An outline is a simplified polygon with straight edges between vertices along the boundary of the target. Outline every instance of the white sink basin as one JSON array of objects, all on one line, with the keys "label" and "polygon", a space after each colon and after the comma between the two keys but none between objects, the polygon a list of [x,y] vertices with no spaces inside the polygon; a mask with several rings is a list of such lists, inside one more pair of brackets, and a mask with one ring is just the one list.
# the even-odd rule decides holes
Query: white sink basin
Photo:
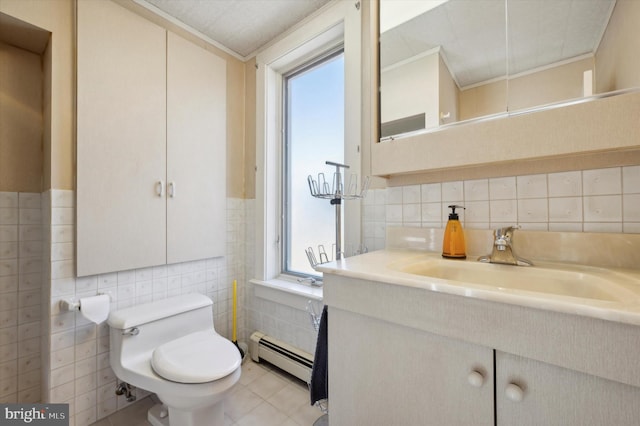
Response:
[{"label": "white sink basin", "polygon": [[607,302],[628,302],[638,299],[639,295],[635,290],[635,286],[640,289],[640,281],[623,273],[600,268],[574,265],[547,264],[527,267],[482,263],[469,260],[464,261],[444,259],[434,255],[422,260],[408,262],[395,262],[389,265],[390,269],[406,273],[452,281],[491,287],[501,291],[515,290],[589,299]]}]

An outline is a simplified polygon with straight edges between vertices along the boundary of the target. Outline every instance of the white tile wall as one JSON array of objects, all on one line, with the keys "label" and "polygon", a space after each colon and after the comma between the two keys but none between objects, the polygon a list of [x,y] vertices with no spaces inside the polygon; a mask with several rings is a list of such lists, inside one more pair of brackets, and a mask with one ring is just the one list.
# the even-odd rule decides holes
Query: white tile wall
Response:
[{"label": "white tile wall", "polygon": [[[375,249],[383,248],[382,240],[375,240],[375,233],[383,234],[385,226],[416,226],[442,228],[446,225],[450,204],[463,204],[467,209],[460,212],[460,219],[468,229],[491,229],[506,225],[520,225],[523,229],[547,231],[640,233],[640,165],[600,169],[437,183],[420,185],[420,191],[416,191],[416,185],[388,188],[385,202],[381,203],[386,214],[383,220],[374,226],[373,216],[368,210],[375,202],[378,193],[385,193],[384,189],[369,191],[376,196],[363,200],[363,237],[366,245]],[[420,220],[416,221],[419,206]],[[409,193],[410,201],[404,200]]]},{"label": "white tile wall", "polygon": [[592,195],[597,195],[622,194],[621,168],[617,167],[618,168],[612,168],[592,170],[587,170],[583,171],[583,195],[587,196]]},{"label": "white tile wall", "polygon": [[[313,354],[316,334],[305,311],[253,297],[247,279],[253,277],[255,234],[255,200],[227,199],[227,253],[226,257],[80,278],[75,278],[74,227],[74,191],[54,190],[22,197],[14,193],[0,193],[0,320],[0,400],[38,401],[41,387],[46,401],[69,402],[75,425],[87,424],[108,415],[127,404],[113,394],[116,379],[109,366],[108,327],[91,325],[76,313],[60,312],[57,304],[62,297],[90,295],[109,290],[114,298],[113,307],[123,307],[187,292],[203,292],[214,299],[216,329],[223,335],[230,336],[231,282],[237,278],[239,291],[239,339],[246,341],[253,330],[259,329]],[[487,229],[506,224],[521,224],[524,228],[554,231],[624,232],[640,233],[640,165],[595,170],[450,182],[371,190],[362,201],[363,244],[370,250],[385,248],[386,226],[445,227],[449,204],[464,204],[468,209],[459,213],[466,227]],[[40,351],[49,362],[40,366]],[[47,303],[37,301],[40,291]],[[40,323],[47,333],[40,335]]]},{"label": "white tile wall", "polygon": [[[255,284],[248,283],[247,292],[249,296],[246,303],[247,319],[250,329],[260,331],[305,351],[313,355],[315,351],[317,332],[312,325],[310,316],[306,309],[309,299],[298,295],[288,295],[289,300],[297,299],[298,303],[282,304],[255,296],[254,291]],[[314,300],[313,304],[316,313],[320,314],[322,310],[322,303]]]},{"label": "white tile wall", "polygon": [[[24,216],[29,221],[43,220],[47,258],[45,265],[47,279],[43,288],[47,302],[45,329],[50,333],[42,339],[47,362],[43,367],[44,371],[42,382],[45,389],[44,396],[47,401],[69,403],[75,426],[89,424],[129,405],[123,397],[115,397],[116,378],[109,365],[109,330],[106,323],[98,325],[89,322],[77,312],[60,312],[59,303],[62,298],[90,296],[107,291],[112,297],[112,309],[127,307],[176,295],[194,292],[205,294],[214,300],[214,321],[217,332],[229,338],[231,334],[231,283],[234,278],[238,281],[239,303],[241,307],[244,295],[246,245],[245,240],[245,200],[227,199],[227,255],[223,257],[85,277],[75,277],[74,210],[74,191],[53,190],[43,193],[44,207],[41,216],[29,210]],[[239,340],[245,340],[244,318],[239,309]],[[36,267],[24,261],[19,270],[30,271]],[[32,299],[26,295],[22,298],[25,309],[31,307]],[[34,349],[25,344],[22,352],[29,353]],[[144,397],[147,393],[137,389],[138,399]],[[12,232],[2,230],[2,234],[12,235]],[[32,204],[25,204],[26,209],[31,210]],[[29,230],[24,230],[25,235],[33,235]],[[32,335],[25,330],[25,336]],[[10,271],[17,268],[6,268]]]},{"label": "white tile wall", "polygon": [[[390,217],[397,219],[402,217],[402,206],[401,202],[393,207],[396,211],[389,212],[388,207],[395,204],[388,204],[389,200],[398,201],[397,193],[402,193],[390,187],[389,189],[381,189],[369,190],[366,195],[362,200],[362,233],[364,246],[370,251],[377,250],[384,248],[386,243],[386,226],[387,218]],[[424,192],[430,190],[423,185],[421,189],[422,192],[421,199],[430,196]],[[424,213],[424,209],[421,207],[421,216],[417,222],[423,221]]]},{"label": "white tile wall", "polygon": [[25,402],[39,402],[41,390],[41,297],[43,242],[41,199],[41,193],[0,192],[0,402],[6,403]]}]

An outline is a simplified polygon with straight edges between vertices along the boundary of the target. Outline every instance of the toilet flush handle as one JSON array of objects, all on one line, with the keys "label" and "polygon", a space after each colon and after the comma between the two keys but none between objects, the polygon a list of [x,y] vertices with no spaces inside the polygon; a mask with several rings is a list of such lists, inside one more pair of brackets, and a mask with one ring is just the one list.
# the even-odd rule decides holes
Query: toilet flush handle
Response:
[{"label": "toilet flush handle", "polygon": [[137,336],[140,332],[140,331],[138,327],[134,327],[130,329],[122,332],[122,336],[123,335]]}]

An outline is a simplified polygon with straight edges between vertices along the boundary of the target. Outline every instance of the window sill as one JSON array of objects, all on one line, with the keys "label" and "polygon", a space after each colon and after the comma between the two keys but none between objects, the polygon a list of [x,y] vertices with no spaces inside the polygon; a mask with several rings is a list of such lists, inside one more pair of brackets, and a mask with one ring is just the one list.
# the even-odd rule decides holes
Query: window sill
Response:
[{"label": "window sill", "polygon": [[[284,304],[299,309],[306,309],[306,301],[311,300],[322,302],[323,296],[323,288],[298,283],[294,281],[290,281],[280,278],[275,279],[265,280],[253,279],[249,281],[256,286],[255,291],[257,297],[263,298],[274,302]],[[304,298],[303,302],[299,298]]]}]

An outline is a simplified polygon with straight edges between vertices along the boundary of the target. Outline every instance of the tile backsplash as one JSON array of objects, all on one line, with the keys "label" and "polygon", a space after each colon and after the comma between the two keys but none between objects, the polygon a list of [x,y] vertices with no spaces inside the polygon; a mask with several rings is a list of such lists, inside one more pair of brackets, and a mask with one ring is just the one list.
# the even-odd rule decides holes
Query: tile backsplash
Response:
[{"label": "tile backsplash", "polygon": [[385,226],[402,226],[442,228],[446,225],[450,204],[461,204],[467,208],[460,212],[460,219],[467,229],[491,229],[506,225],[519,225],[525,230],[587,232],[640,233],[640,165],[599,169],[531,175],[412,185],[373,190],[363,202],[363,225],[365,244],[371,249],[380,249]]}]

